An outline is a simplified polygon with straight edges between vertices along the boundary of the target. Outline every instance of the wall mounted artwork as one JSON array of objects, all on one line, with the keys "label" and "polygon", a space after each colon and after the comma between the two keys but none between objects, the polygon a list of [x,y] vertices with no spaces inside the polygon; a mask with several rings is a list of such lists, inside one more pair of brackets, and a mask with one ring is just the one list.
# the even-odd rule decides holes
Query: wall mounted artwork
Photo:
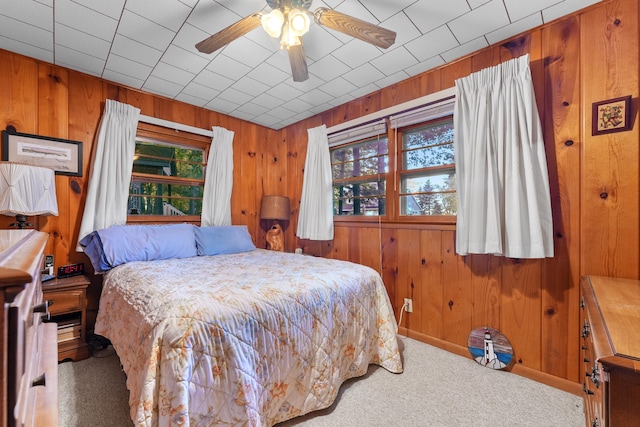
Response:
[{"label": "wall mounted artwork", "polygon": [[622,131],[631,130],[631,102],[632,96],[627,96],[593,103],[592,110],[592,135],[597,135]]}]

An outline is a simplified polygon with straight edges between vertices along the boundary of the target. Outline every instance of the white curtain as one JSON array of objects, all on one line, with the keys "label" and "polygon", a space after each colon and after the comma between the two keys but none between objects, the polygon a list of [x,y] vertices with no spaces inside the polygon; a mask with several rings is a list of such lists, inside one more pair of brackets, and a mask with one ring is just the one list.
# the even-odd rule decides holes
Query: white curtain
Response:
[{"label": "white curtain", "polygon": [[334,236],[333,215],[332,176],[326,125],[308,129],[308,142],[300,207],[297,230],[297,238],[315,240],[332,240]]},{"label": "white curtain", "polygon": [[140,112],[138,108],[112,100],[107,100],[104,113],[101,120],[90,174],[86,200],[78,240],[82,238],[93,231],[115,225],[125,224],[127,219],[128,196],[135,150],[135,140]]},{"label": "white curtain", "polygon": [[454,115],[456,172],[458,183],[458,207],[456,241],[456,252],[461,255],[472,253],[501,255],[514,258],[536,258],[553,257],[552,218],[549,185],[544,143],[529,66],[529,55],[520,57],[456,80],[456,102]]},{"label": "white curtain", "polygon": [[213,130],[213,136],[208,158],[206,172],[203,199],[201,226],[212,226],[231,225],[231,199],[233,184],[233,144],[234,132],[221,127],[216,126],[212,128]]}]

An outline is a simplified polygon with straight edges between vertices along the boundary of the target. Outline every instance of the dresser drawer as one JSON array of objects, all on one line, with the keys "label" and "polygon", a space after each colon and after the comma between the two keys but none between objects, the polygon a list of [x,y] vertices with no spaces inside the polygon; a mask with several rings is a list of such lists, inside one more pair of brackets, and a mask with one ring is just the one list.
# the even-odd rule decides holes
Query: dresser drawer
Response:
[{"label": "dresser drawer", "polygon": [[53,304],[49,307],[49,312],[53,315],[57,315],[71,312],[82,311],[84,306],[85,292],[80,290],[75,291],[55,292],[47,292],[46,299],[52,301]]}]

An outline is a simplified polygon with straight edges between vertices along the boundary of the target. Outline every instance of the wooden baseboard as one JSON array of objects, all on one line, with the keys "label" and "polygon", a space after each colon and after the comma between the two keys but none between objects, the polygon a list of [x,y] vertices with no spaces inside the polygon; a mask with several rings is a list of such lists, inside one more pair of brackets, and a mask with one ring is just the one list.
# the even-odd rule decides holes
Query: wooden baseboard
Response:
[{"label": "wooden baseboard", "polygon": [[[582,385],[580,384],[517,364],[515,364],[508,370],[513,373],[572,394],[579,396],[583,396]],[[433,346],[470,359],[471,357],[468,348],[436,338],[400,327],[397,334],[404,336],[426,343]]]}]

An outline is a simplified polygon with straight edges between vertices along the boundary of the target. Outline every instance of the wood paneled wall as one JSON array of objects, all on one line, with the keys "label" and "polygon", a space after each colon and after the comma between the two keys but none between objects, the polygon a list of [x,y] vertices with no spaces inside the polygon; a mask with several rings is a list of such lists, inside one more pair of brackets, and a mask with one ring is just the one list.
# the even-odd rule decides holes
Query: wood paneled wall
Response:
[{"label": "wood paneled wall", "polygon": [[[203,128],[219,125],[234,131],[234,189],[232,197],[232,222],[247,225],[258,247],[264,247],[265,227],[258,218],[262,194],[288,195],[292,203],[292,219],[285,229],[287,250],[299,246],[314,254],[363,263],[381,272],[396,312],[404,298],[413,298],[413,313],[403,315],[402,333],[464,355],[470,329],[485,325],[499,329],[512,341],[516,362],[513,371],[576,392],[579,379],[578,304],[580,275],[589,274],[640,279],[639,162],[639,136],[637,122],[639,86],[638,28],[640,19],[637,0],[610,0],[448,64],[277,131],[196,107],[133,90],[94,77],[0,50],[0,84],[4,89],[4,102],[0,104],[0,127],[14,126],[18,131],[83,141],[83,177],[56,176],[60,216],[35,219],[36,227],[51,234],[47,250],[56,256],[56,265],[89,260],[75,249],[90,169],[91,152],[106,99],[114,99],[139,107],[142,114]],[[450,87],[456,79],[528,52],[539,110],[543,124],[550,178],[555,232],[555,258],[542,260],[520,260],[483,255],[457,256],[454,250],[455,225],[337,222],[333,242],[297,241],[295,234],[305,161],[308,129],[323,124],[331,126]],[[632,94],[634,125],[632,131],[596,136],[591,135],[591,106],[593,102]],[[100,290],[100,276],[91,276],[89,319],[95,318]],[[0,227],[6,227],[11,219],[0,217]]]}]

